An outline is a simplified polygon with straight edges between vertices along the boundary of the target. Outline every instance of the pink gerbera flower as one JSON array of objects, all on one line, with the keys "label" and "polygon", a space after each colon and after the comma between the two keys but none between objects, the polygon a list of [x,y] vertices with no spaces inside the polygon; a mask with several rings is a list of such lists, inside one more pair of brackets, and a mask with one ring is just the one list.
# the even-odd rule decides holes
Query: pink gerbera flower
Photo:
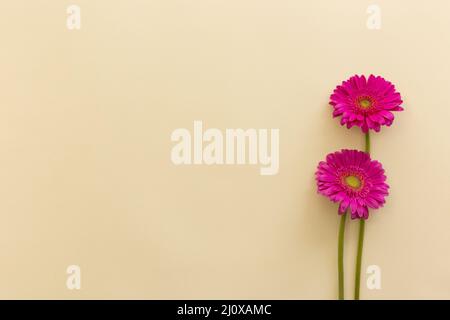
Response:
[{"label": "pink gerbera flower", "polygon": [[350,128],[356,125],[360,127],[365,134],[370,129],[379,132],[382,125],[390,126],[394,119],[393,111],[402,111],[402,101],[400,93],[396,92],[395,86],[390,82],[379,76],[370,75],[367,81],[364,75],[360,76],[356,75],[342,83],[342,85],[337,86],[330,98],[330,104],[334,107],[333,117],[342,116],[341,121],[341,125],[345,125]]},{"label": "pink gerbera flower", "polygon": [[352,219],[359,218],[368,219],[368,208],[376,209],[382,206],[385,202],[385,198],[388,194],[388,190],[389,186],[385,183],[386,179],[381,163],[377,161],[371,160],[369,155],[365,152],[354,150],[343,150],[327,155],[326,160],[319,163],[316,175],[316,179],[319,193],[326,196],[334,202],[339,202],[339,214],[343,214],[348,208],[351,213]]}]

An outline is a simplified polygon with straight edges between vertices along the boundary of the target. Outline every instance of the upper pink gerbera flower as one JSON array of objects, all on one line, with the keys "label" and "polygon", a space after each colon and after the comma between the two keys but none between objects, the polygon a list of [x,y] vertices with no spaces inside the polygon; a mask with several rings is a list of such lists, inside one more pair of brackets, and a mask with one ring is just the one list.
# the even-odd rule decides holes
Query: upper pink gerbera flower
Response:
[{"label": "upper pink gerbera flower", "polygon": [[389,186],[385,183],[386,179],[381,163],[377,161],[371,160],[369,155],[365,152],[354,150],[343,150],[327,155],[326,160],[319,163],[316,175],[316,179],[319,193],[326,196],[334,202],[339,202],[339,214],[343,214],[348,208],[351,213],[352,219],[359,218],[368,219],[368,208],[376,209],[382,206],[385,202],[385,198],[388,194],[388,190]]},{"label": "upper pink gerbera flower", "polygon": [[395,86],[390,82],[379,76],[370,75],[367,81],[364,75],[360,76],[356,75],[342,83],[342,85],[337,86],[330,98],[330,104],[334,107],[333,117],[342,116],[340,123],[350,128],[355,125],[360,127],[365,134],[370,129],[379,132],[382,125],[390,126],[394,119],[393,111],[402,111],[403,109],[400,105],[403,103],[400,93],[396,92]]}]

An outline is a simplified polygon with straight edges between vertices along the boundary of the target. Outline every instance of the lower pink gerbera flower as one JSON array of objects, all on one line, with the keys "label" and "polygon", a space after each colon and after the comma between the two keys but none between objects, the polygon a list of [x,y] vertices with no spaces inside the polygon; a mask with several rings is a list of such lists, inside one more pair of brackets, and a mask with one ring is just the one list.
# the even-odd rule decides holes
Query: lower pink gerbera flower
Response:
[{"label": "lower pink gerbera flower", "polygon": [[339,214],[342,214],[348,210],[350,211],[352,219],[359,218],[367,219],[369,215],[368,208],[376,209],[382,206],[385,202],[385,198],[388,194],[388,190],[389,186],[385,183],[386,179],[381,163],[377,161],[371,160],[369,155],[365,152],[354,150],[343,150],[327,155],[326,160],[319,163],[316,175],[316,179],[319,193],[326,196],[334,202],[339,202]]},{"label": "lower pink gerbera flower", "polygon": [[330,104],[334,107],[333,116],[336,117],[341,116],[341,124],[350,128],[356,125],[360,127],[365,134],[370,128],[378,132],[382,125],[390,126],[394,119],[393,111],[403,111],[401,106],[402,102],[401,95],[396,90],[394,85],[390,82],[379,76],[370,75],[368,79],[363,75],[361,76],[355,75],[336,87],[330,98]]}]

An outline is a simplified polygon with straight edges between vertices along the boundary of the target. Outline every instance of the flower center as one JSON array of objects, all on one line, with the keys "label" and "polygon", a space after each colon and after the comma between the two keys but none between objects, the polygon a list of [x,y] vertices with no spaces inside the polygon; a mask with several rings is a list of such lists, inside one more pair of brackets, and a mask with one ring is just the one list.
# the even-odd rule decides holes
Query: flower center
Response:
[{"label": "flower center", "polygon": [[366,98],[362,98],[364,99],[359,100],[359,106],[363,109],[367,109],[371,107],[372,106],[372,102],[368,99]]},{"label": "flower center", "polygon": [[347,175],[344,180],[346,184],[350,187],[354,189],[358,189],[361,185],[361,181],[358,176],[352,175]]}]

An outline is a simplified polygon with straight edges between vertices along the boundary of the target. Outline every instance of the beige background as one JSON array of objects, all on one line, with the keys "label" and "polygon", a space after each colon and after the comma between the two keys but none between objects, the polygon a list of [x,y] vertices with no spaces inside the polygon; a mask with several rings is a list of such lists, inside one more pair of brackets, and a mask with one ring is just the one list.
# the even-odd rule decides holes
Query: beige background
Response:
[{"label": "beige background", "polygon": [[[363,148],[363,137],[357,129],[347,131],[332,119],[328,99],[333,87],[354,73],[379,74],[394,82],[404,98],[405,112],[397,113],[394,125],[373,137],[373,157],[383,162],[392,191],[386,206],[371,216],[367,224],[363,266],[380,265],[382,272],[382,290],[361,289],[363,299],[421,298],[450,299],[450,202],[450,129],[449,122],[450,24],[450,1],[377,1],[382,10],[382,28],[377,32],[366,28],[366,8],[373,1],[215,0],[76,0],[82,11],[82,30],[70,32],[66,27],[66,7],[73,2],[57,0],[1,0],[0,5],[0,137],[0,298],[204,298],[333,299],[336,295],[336,245],[338,226],[336,206],[317,194],[313,175],[317,164],[327,153],[344,147]],[[260,176],[256,166],[174,166],[170,160],[170,133],[177,128],[192,128],[193,120],[202,120],[206,128],[280,128],[280,170],[277,176]],[[357,223],[348,224],[346,252],[347,298],[352,292]],[[66,288],[66,266],[73,264],[82,266],[82,290],[73,292]]]}]

